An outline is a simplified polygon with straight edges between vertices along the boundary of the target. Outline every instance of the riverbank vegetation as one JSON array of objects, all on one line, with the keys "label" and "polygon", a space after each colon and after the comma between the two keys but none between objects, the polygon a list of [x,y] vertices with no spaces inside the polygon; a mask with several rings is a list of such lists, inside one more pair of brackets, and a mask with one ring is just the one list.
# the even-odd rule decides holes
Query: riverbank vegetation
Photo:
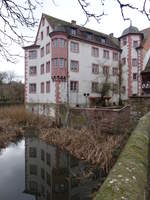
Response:
[{"label": "riverbank vegetation", "polygon": [[68,128],[57,128],[54,122],[49,118],[41,116],[26,112],[23,106],[13,106],[9,107],[0,107],[0,148],[5,148],[9,142],[14,141],[18,138],[29,134],[29,130],[34,130],[36,129],[39,137],[48,143],[58,145],[61,149],[65,149],[78,158],[83,160],[88,161],[93,164],[95,164],[102,168],[106,168],[108,171],[110,167],[111,168],[127,139],[128,134],[124,133],[118,134],[109,134],[83,128],[83,129],[79,130]]}]

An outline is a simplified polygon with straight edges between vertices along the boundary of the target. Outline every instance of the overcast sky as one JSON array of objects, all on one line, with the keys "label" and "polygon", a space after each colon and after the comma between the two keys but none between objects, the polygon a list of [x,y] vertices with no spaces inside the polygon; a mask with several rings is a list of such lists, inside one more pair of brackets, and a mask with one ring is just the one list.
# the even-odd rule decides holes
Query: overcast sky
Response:
[{"label": "overcast sky", "polygon": [[[43,0],[44,4],[42,8],[39,8],[37,14],[37,18],[40,19],[42,12],[55,17],[71,22],[71,20],[76,20],[76,21],[78,25],[83,25],[86,19],[84,14],[80,6],[79,5],[77,0],[54,0],[55,4],[54,5],[53,0]],[[106,16],[103,17],[100,23],[98,23],[94,20],[90,20],[86,26],[87,27],[107,34],[114,33],[114,36],[119,37],[122,33],[122,31],[130,25],[130,21],[125,21],[123,20],[121,15],[120,10],[117,4],[114,0],[106,0],[105,10]],[[24,59],[23,57],[18,60],[18,63],[14,65],[3,60],[1,60],[0,72],[1,71],[15,71],[15,72],[18,76],[18,78],[23,80],[24,74]],[[125,10],[126,15],[131,17],[132,21],[132,25],[137,27],[140,31],[141,30],[150,26],[150,21],[149,21],[143,16],[134,11]],[[100,14],[101,10],[96,2],[100,2],[100,0],[91,0],[93,6],[91,9],[96,12]],[[22,49],[15,46],[13,50],[23,56],[24,54],[23,50]],[[32,33],[32,34],[35,38],[37,31],[37,26]],[[137,3],[137,0],[133,0],[129,2],[135,2]],[[142,2],[143,1],[138,1],[138,2]],[[28,33],[31,34],[31,32]],[[27,32],[26,35],[28,34]]]}]

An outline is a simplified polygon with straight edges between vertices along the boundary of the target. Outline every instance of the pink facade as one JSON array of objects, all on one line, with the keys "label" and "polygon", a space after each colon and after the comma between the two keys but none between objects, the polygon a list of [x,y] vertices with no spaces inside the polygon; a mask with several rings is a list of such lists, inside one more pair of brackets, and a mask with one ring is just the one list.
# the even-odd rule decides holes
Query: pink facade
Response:
[{"label": "pink facade", "polygon": [[[68,40],[66,34],[56,32],[54,35],[53,33],[51,37],[52,43],[52,52],[51,63],[52,69],[51,67],[52,74],[52,78],[54,79],[58,79],[62,80],[66,79],[67,75],[67,70],[68,52]],[[57,45],[54,44],[55,39],[57,41]],[[63,43],[60,43],[61,42]]]}]

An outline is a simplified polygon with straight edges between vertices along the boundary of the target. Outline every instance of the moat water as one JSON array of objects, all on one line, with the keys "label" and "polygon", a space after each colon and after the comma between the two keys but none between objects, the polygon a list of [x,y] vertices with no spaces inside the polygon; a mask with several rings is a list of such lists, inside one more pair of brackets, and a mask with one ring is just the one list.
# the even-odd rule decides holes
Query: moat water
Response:
[{"label": "moat water", "polygon": [[99,188],[103,181],[105,176],[105,172],[97,167],[89,164],[82,161],[78,160],[67,152],[62,150],[54,145],[50,145],[42,141],[36,137],[28,137],[24,139],[16,143],[17,144],[12,143],[5,149],[1,150],[0,155],[0,200],[88,200],[92,199],[92,193]]}]

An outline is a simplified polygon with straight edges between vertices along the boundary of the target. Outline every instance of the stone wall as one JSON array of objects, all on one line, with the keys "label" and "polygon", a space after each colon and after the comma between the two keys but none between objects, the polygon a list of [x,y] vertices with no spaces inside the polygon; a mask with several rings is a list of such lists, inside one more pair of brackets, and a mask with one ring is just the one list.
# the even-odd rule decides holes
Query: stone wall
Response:
[{"label": "stone wall", "polygon": [[68,123],[68,126],[74,128],[81,128],[86,127],[92,129],[98,130],[103,132],[112,133],[118,133],[128,127],[130,120],[130,107],[128,106],[126,106],[122,108],[97,108],[72,108],[70,112]]},{"label": "stone wall", "polygon": [[110,172],[108,176],[98,192],[94,198],[94,200],[145,200],[147,195],[146,189],[147,187],[147,182],[148,160],[148,149],[150,134],[150,113],[149,113],[143,117],[139,122],[139,123],[136,128],[132,133],[125,147],[119,157],[119,158],[114,166]]},{"label": "stone wall", "polygon": [[129,101],[127,102],[130,104],[131,108],[131,119],[134,121],[138,120],[143,116],[150,111],[150,96],[137,96],[133,97],[130,97]]}]

